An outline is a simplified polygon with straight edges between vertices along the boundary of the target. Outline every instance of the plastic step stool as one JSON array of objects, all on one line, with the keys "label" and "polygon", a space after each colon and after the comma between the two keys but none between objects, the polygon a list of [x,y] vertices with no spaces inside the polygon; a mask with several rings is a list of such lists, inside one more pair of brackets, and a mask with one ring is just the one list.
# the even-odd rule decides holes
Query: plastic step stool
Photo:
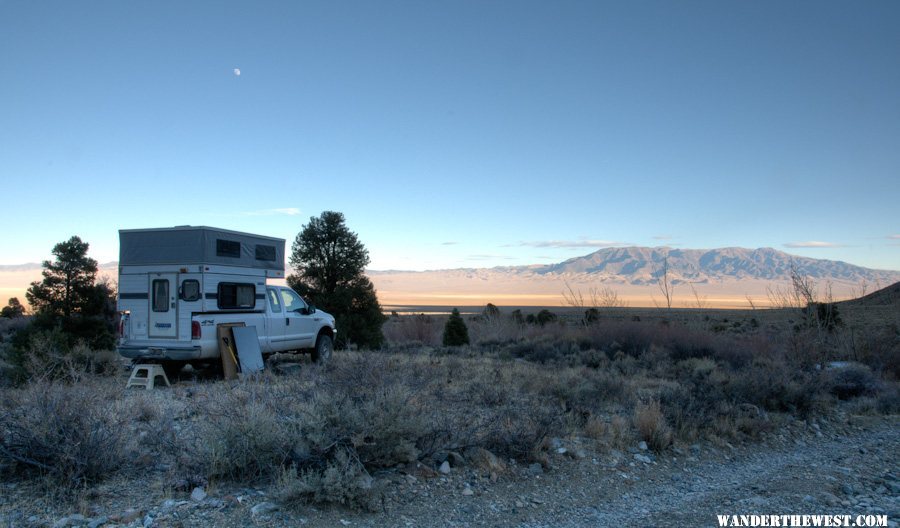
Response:
[{"label": "plastic step stool", "polygon": [[155,364],[140,364],[134,366],[132,373],[126,386],[126,389],[135,386],[142,386],[149,390],[154,388],[155,381],[156,377],[161,376],[167,386],[172,387],[162,366]]}]

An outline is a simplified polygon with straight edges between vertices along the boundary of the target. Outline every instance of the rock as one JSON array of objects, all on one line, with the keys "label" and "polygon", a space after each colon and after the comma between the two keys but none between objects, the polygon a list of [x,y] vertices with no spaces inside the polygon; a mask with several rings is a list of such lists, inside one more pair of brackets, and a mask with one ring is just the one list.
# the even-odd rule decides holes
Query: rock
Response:
[{"label": "rock", "polygon": [[640,454],[634,454],[634,459],[638,461],[643,463],[648,464],[652,463],[652,459],[651,459],[647,456]]},{"label": "rock", "polygon": [[87,519],[83,515],[79,514],[74,514],[69,516],[61,518],[55,524],[54,522],[53,528],[65,528],[71,526],[78,526],[86,523]]},{"label": "rock", "polygon": [[557,454],[564,455],[568,453],[568,452],[567,448],[563,447],[560,447],[556,449]]},{"label": "rock", "polygon": [[138,509],[131,508],[118,515],[111,516],[109,519],[120,524],[129,524],[142,517],[144,513]]},{"label": "rock", "polygon": [[264,502],[257,504],[251,508],[251,515],[255,517],[272,513],[279,510],[280,508],[278,505],[271,502]]},{"label": "rock", "polygon": [[587,458],[587,452],[580,448],[575,448],[577,449],[567,451],[565,454],[569,457],[575,459],[582,459]]},{"label": "rock", "polygon": [[153,525],[154,519],[153,517],[148,514],[144,517],[142,524],[143,528],[148,528]]},{"label": "rock", "polygon": [[225,508],[226,504],[225,500],[220,499],[216,498],[207,498],[205,502],[203,503],[205,507],[216,509],[220,509]]},{"label": "rock", "polygon": [[701,452],[701,448],[699,444],[692,444],[689,449],[690,449],[691,454],[695,456],[699,456]]},{"label": "rock", "polygon": [[109,517],[103,516],[96,518],[92,519],[87,523],[88,528],[98,528],[109,522]]},{"label": "rock", "polygon": [[451,469],[450,464],[449,462],[445,460],[440,466],[438,471],[442,474],[446,475],[451,473]]},{"label": "rock", "polygon": [[647,441],[641,441],[640,443],[639,441],[638,448],[642,451],[646,451],[648,450],[648,446],[646,442]]},{"label": "rock", "polygon": [[827,505],[831,506],[835,506],[840,503],[839,499],[834,495],[828,492],[822,492],[821,495],[823,500]]},{"label": "rock", "polygon": [[528,472],[533,475],[539,475],[543,474],[543,468],[540,463],[533,463],[528,466]]},{"label": "rock", "polygon": [[466,451],[466,456],[473,466],[486,472],[493,472],[499,474],[505,473],[506,469],[506,464],[495,455],[486,449],[480,448],[475,448],[470,450]]},{"label": "rock", "polygon": [[207,493],[203,489],[199,487],[195,487],[191,494],[191,499],[196,502],[201,502],[207,497]]},{"label": "rock", "polygon": [[470,496],[474,495],[474,491],[468,486],[467,486],[463,489],[462,494],[462,495],[466,496]]},{"label": "rock", "polygon": [[449,462],[451,467],[456,467],[454,468],[462,467],[466,465],[466,459],[459,453],[451,451],[448,455],[447,461]]}]

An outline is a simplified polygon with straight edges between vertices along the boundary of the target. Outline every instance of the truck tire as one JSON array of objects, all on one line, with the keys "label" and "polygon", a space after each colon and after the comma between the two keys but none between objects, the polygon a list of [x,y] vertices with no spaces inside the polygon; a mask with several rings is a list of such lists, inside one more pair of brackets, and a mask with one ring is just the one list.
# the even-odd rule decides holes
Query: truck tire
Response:
[{"label": "truck tire", "polygon": [[323,333],[318,336],[315,347],[312,352],[311,357],[314,362],[325,364],[331,357],[333,350],[333,341],[331,337]]}]

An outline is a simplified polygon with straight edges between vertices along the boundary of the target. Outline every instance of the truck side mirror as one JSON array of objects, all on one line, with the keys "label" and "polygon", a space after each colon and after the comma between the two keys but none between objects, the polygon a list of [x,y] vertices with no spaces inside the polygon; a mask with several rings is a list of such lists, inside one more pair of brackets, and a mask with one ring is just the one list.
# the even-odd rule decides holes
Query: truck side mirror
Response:
[{"label": "truck side mirror", "polygon": [[316,309],[314,305],[310,304],[311,305],[308,305],[306,312],[307,315],[310,315],[316,312]]}]

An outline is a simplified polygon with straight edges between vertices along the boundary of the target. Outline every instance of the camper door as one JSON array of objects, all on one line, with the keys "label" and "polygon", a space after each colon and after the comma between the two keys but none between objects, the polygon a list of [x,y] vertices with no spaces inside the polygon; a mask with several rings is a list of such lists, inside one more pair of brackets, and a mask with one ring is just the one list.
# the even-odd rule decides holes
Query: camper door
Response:
[{"label": "camper door", "polygon": [[150,285],[149,338],[177,338],[177,274],[150,273],[149,277]]}]

